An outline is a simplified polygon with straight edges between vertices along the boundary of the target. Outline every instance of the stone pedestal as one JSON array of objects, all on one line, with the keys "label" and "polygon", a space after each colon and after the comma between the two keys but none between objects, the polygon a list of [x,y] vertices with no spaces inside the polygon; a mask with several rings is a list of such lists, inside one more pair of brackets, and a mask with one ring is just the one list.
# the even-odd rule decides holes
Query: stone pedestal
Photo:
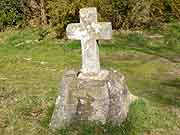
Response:
[{"label": "stone pedestal", "polygon": [[[60,85],[60,89],[59,94],[57,98],[54,111],[50,125],[50,127],[55,129],[67,126],[71,124],[72,122],[80,120],[98,121],[103,123],[110,122],[114,124],[118,124],[125,120],[127,116],[128,110],[130,103],[136,99],[129,91],[125,83],[125,79],[123,75],[115,71],[109,71],[103,72],[97,78],[92,76],[90,77],[83,77],[86,75],[79,74],[74,71],[67,71],[64,75]],[[101,77],[102,74],[102,79]]]}]

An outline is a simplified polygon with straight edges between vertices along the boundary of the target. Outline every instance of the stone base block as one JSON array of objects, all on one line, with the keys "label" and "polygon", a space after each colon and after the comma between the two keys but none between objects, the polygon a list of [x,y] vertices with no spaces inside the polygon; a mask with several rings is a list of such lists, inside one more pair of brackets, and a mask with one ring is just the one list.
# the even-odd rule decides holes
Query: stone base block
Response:
[{"label": "stone base block", "polygon": [[125,120],[127,116],[128,110],[130,103],[136,99],[128,90],[127,86],[125,82],[125,77],[121,74],[115,71],[111,71],[105,72],[106,74],[105,78],[101,79],[94,79],[94,77],[78,77],[78,73],[74,71],[67,71],[64,75],[62,80],[60,89],[59,94],[57,98],[53,115],[51,120],[50,127],[54,129],[64,127],[69,125],[73,122],[81,120],[97,121],[103,123],[110,122],[114,124],[119,124]]}]

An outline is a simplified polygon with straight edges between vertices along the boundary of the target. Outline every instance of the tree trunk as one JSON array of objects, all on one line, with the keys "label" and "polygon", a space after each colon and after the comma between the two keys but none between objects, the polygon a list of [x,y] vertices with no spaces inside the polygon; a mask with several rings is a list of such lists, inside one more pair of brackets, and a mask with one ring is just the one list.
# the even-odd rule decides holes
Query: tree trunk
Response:
[{"label": "tree trunk", "polygon": [[40,6],[41,10],[40,8],[41,14],[41,23],[43,26],[47,26],[48,22],[47,21],[46,11],[45,6],[45,1],[44,0],[40,0]]}]

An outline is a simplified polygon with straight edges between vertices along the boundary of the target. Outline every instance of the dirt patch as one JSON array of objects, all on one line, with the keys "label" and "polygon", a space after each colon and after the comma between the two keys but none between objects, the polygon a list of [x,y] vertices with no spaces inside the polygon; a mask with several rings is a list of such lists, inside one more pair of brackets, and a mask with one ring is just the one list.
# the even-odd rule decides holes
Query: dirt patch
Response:
[{"label": "dirt patch", "polygon": [[155,56],[143,54],[129,53],[130,54],[125,53],[121,52],[123,53],[115,53],[106,55],[102,55],[102,59],[111,59],[113,61],[117,61],[122,60],[126,61],[127,60],[149,60],[158,58]]},{"label": "dirt patch", "polygon": [[5,42],[6,38],[5,37],[1,37],[0,35],[0,45],[1,45]]}]

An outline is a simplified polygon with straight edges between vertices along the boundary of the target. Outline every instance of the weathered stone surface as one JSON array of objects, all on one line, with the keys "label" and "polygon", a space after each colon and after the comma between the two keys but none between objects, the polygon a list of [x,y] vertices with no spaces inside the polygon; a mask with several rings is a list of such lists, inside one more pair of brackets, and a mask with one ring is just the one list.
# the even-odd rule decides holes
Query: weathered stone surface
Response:
[{"label": "weathered stone surface", "polygon": [[115,71],[109,71],[105,78],[96,80],[97,79],[90,79],[86,78],[80,79],[77,72],[73,71],[69,71],[65,73],[62,80],[59,94],[57,98],[55,108],[51,122],[50,127],[54,128],[58,128],[66,126],[70,124],[75,121],[82,120],[99,121],[103,123],[107,122],[111,122],[115,124],[118,124],[125,120],[127,116],[129,104],[135,100],[135,96],[131,95],[125,83],[125,79],[123,75]]},{"label": "weathered stone surface", "polygon": [[112,38],[112,26],[110,22],[97,22],[97,9],[95,8],[84,8],[80,10],[80,23],[73,23],[68,25],[66,30],[67,32],[67,36],[69,39],[80,40],[81,40],[82,52],[82,67],[81,71],[84,73],[99,73],[100,71],[99,52],[99,51],[96,40],[103,39],[108,39],[108,40]]}]

